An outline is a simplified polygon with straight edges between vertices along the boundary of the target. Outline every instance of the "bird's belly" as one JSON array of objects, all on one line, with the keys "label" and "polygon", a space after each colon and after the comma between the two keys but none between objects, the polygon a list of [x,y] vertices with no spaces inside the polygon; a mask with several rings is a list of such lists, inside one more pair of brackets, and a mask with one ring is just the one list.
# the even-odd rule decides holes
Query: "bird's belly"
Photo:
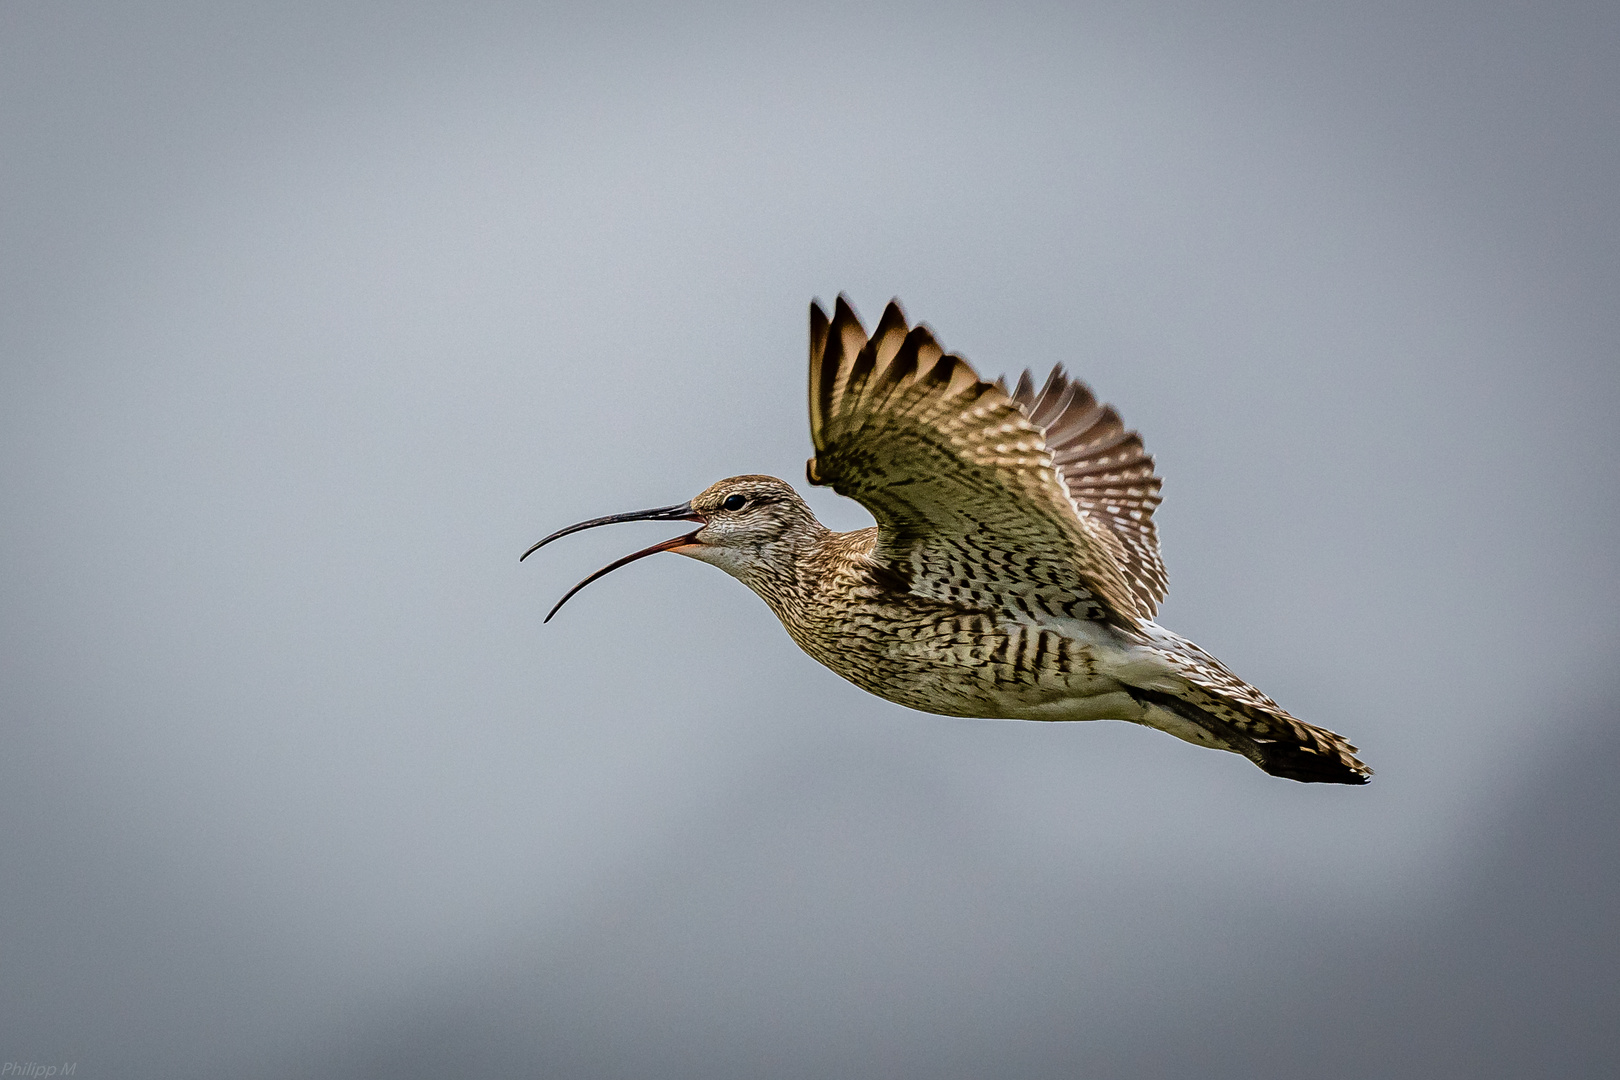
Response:
[{"label": "bird's belly", "polygon": [[997,715],[1012,719],[1054,722],[1066,722],[1108,719],[1136,721],[1143,715],[1143,708],[1140,702],[1114,683],[1099,681],[1089,686],[1075,687],[1070,695],[1052,700],[1031,700],[1014,694],[1002,699]]},{"label": "bird's belly", "polygon": [[1147,663],[1108,627],[1086,621],[1018,622],[975,613],[939,619],[884,620],[882,624],[851,624],[832,639],[835,647],[801,641],[807,652],[840,675],[877,696],[918,710],[955,716],[1052,721],[1111,719],[1141,721],[1144,707],[1124,687],[1156,681],[1157,671],[1135,669]]}]

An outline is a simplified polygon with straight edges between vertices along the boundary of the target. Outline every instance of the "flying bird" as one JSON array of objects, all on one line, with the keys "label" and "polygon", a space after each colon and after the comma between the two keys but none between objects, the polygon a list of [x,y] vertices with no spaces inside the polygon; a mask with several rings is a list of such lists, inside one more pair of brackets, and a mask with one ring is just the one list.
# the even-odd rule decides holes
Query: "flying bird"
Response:
[{"label": "flying bird", "polygon": [[1192,743],[1244,755],[1269,774],[1305,782],[1365,784],[1372,773],[1342,736],[1298,720],[1201,648],[1152,621],[1168,587],[1153,520],[1162,484],[1139,436],[1085,386],[1056,366],[1039,390],[1027,370],[1013,389],[981,380],[966,360],[945,352],[925,325],[908,326],[898,302],[890,302],[870,336],[842,295],[830,320],[816,302],[810,308],[809,415],[814,452],[806,478],[863,504],[877,526],[840,534],[824,527],[790,485],[773,477],[747,474],[718,481],[685,503],[582,521],[536,542],[521,558],[565,535],[612,523],[647,520],[696,522],[698,528],[620,559],[581,581],[556,604],[545,621],[585,585],[635,560],[666,550],[716,565],[758,593],[804,652],[857,686],[899,705],[949,716],[1056,721],[1116,719],[1155,728]]}]

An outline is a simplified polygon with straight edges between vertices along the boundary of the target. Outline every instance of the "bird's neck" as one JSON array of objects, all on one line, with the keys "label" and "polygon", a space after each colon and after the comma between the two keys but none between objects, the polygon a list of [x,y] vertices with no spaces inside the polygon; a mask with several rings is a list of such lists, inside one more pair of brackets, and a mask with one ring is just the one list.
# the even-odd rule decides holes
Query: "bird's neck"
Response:
[{"label": "bird's neck", "polygon": [[804,520],[797,522],[766,544],[749,552],[747,558],[719,565],[754,591],[790,629],[803,621],[813,604],[820,571],[821,555],[828,537],[837,536],[807,513]]}]

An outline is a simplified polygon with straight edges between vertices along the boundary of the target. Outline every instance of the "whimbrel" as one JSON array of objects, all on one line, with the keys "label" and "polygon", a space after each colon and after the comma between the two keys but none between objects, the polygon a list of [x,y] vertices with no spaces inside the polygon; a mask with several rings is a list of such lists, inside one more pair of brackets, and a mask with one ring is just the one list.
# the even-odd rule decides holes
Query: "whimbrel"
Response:
[{"label": "whimbrel", "polygon": [[804,652],[862,689],[909,708],[949,716],[1057,721],[1119,719],[1153,727],[1192,743],[1242,754],[1271,775],[1307,782],[1365,784],[1371,773],[1342,736],[1298,720],[1202,649],[1152,621],[1168,587],[1152,518],[1162,484],[1140,438],[1082,384],[1055,367],[1039,391],[1027,370],[1014,388],[981,380],[965,360],[945,352],[925,326],[908,327],[898,303],[891,302],[870,337],[843,296],[830,319],[815,302],[810,309],[809,413],[814,452],[806,478],[864,504],[878,525],[843,534],[825,528],[791,486],[771,476],[745,475],[718,481],[686,503],[582,521],[536,542],[522,557],[569,533],[617,522],[666,519],[699,523],[695,530],[631,554],[592,574],[563,596],[546,620],[586,584],[636,559],[667,550],[716,565],[758,593]]}]

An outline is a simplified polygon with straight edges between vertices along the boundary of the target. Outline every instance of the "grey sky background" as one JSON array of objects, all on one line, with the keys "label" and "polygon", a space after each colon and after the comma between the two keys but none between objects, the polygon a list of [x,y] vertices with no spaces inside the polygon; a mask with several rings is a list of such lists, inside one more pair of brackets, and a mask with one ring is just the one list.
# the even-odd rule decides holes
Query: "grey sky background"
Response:
[{"label": "grey sky background", "polygon": [[[1620,422],[1620,16],[1604,4],[920,6],[104,5],[5,4],[0,23],[0,1061],[79,1062],[77,1076],[1610,1076],[1618,1062],[1616,764]],[[1309,788],[1125,724],[1046,726],[931,718],[864,696],[800,654],[753,595],[709,566],[662,557],[612,575],[541,627],[548,606],[586,571],[667,534],[650,525],[592,532],[517,564],[534,539],[576,519],[677,501],[734,472],[803,476],[805,304],[846,291],[870,321],[892,295],[989,376],[1064,362],[1142,431],[1167,481],[1160,521],[1172,592],[1162,617],[1305,718],[1348,734],[1379,774],[1365,790]],[[833,527],[863,525],[861,509],[815,489],[810,502]]]}]

